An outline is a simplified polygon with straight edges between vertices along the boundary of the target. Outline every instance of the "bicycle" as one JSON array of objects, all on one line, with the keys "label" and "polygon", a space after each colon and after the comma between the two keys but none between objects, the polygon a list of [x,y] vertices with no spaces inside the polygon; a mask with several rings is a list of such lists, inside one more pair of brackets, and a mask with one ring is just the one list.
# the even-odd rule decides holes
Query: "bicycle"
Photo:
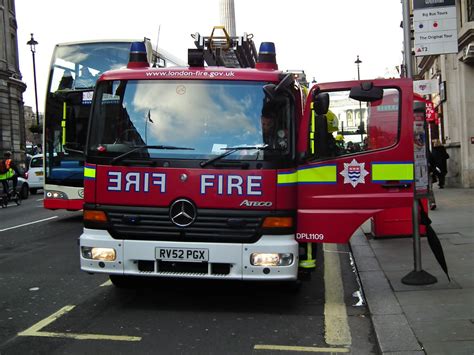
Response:
[{"label": "bicycle", "polygon": [[9,203],[12,202],[16,203],[17,206],[21,205],[22,201],[21,195],[20,195],[18,191],[16,191],[10,190],[7,194],[3,193],[3,195],[1,197],[1,207],[3,208],[7,208]]}]

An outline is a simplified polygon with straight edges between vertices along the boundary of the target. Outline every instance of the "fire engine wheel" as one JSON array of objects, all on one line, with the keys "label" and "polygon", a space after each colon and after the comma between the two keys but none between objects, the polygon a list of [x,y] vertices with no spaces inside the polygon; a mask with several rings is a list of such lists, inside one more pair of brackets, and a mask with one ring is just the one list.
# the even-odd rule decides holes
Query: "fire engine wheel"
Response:
[{"label": "fire engine wheel", "polygon": [[118,288],[122,289],[126,289],[135,288],[139,285],[139,278],[131,276],[117,275],[109,275],[109,278],[113,285]]}]

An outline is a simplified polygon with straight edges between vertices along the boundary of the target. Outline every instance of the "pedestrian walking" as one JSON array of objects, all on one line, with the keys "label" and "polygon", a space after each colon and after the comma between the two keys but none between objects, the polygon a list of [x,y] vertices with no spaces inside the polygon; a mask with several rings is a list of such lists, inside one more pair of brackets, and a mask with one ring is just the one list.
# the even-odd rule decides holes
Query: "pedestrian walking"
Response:
[{"label": "pedestrian walking", "polygon": [[437,206],[434,194],[433,187],[433,183],[437,183],[437,178],[435,173],[436,169],[434,160],[432,152],[428,149],[428,179],[429,185],[428,202],[430,210],[435,210]]},{"label": "pedestrian walking", "polygon": [[447,173],[447,160],[450,157],[445,148],[443,144],[436,138],[433,142],[432,154],[435,167],[435,175],[438,181],[438,185],[440,189],[443,189],[445,184],[445,177]]}]

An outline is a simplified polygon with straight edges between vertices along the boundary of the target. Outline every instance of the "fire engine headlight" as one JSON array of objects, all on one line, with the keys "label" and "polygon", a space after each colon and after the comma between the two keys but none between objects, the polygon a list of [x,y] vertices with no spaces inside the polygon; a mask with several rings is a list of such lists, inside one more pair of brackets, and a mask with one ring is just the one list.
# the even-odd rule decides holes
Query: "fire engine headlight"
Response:
[{"label": "fire engine headlight", "polygon": [[45,195],[47,198],[62,199],[68,199],[68,197],[66,193],[58,191],[51,190],[47,190],[46,192],[45,190]]},{"label": "fire engine headlight", "polygon": [[87,247],[83,247],[81,248],[82,256],[87,259],[88,259],[104,261],[114,261],[116,258],[116,253],[115,249],[111,248],[105,248]]},{"label": "fire engine headlight", "polygon": [[250,263],[255,266],[288,266],[292,264],[294,259],[292,253],[252,253],[250,257]]}]

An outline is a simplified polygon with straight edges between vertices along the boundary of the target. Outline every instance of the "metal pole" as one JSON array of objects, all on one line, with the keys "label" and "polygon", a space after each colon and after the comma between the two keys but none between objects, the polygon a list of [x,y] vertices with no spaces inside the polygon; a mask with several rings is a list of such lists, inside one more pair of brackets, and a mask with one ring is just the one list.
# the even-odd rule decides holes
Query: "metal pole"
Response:
[{"label": "metal pole", "polygon": [[40,125],[39,118],[38,100],[37,91],[37,86],[36,73],[35,56],[35,52],[32,52],[33,64],[34,83],[35,91],[35,100],[36,114],[36,118],[38,129]]},{"label": "metal pole", "polygon": [[[410,29],[410,13],[409,0],[402,0],[403,14],[403,22],[404,44],[404,53],[406,69],[406,77],[411,79],[413,75],[412,68],[412,62]],[[414,255],[414,266],[415,272],[422,271],[421,262],[421,248],[419,228],[419,202],[416,196],[414,196],[412,214],[413,241]]]},{"label": "metal pole", "polygon": [[411,44],[411,40],[410,25],[411,27],[410,18],[410,9],[409,0],[402,0],[403,16],[403,21],[404,43],[404,55],[406,71],[406,78],[413,78],[412,53]]},{"label": "metal pole", "polygon": [[421,248],[419,228],[418,212],[419,206],[419,200],[415,197],[413,200],[412,218],[413,236],[414,263],[414,269],[416,273],[422,270],[421,252]]},{"label": "metal pole", "polygon": [[[362,112],[361,103],[359,100],[359,110],[360,120],[359,129],[360,133],[361,145],[363,142],[363,117]],[[360,67],[359,67],[362,62],[359,58],[359,55],[357,55],[357,58],[355,62],[357,66],[357,73],[358,81],[360,81]]]},{"label": "metal pole", "polygon": [[31,34],[31,38],[27,43],[30,47],[30,49],[32,53],[33,69],[34,79],[35,101],[36,111],[36,116],[37,126],[39,127],[40,123],[39,122],[39,114],[38,105],[37,90],[36,71],[35,54],[36,50],[36,46],[38,43],[34,38],[34,36],[32,32]]},{"label": "metal pole", "polygon": [[[437,282],[436,278],[422,269],[421,256],[421,245],[419,227],[419,200],[416,194],[416,185],[415,187],[413,200],[412,217],[413,243],[414,257],[414,270],[401,279],[402,283],[410,285],[425,285]],[[413,76],[411,41],[411,36],[410,32],[411,28],[410,17],[410,7],[409,0],[402,0],[403,14],[404,49],[404,56],[406,71],[406,78],[412,78]],[[413,110],[412,105],[409,109]]]},{"label": "metal pole", "polygon": [[[409,0],[402,0],[403,14],[403,22],[404,44],[404,54],[406,69],[406,77],[411,79],[413,75],[412,70],[411,40],[410,33],[410,13]],[[416,196],[414,196],[412,215],[413,240],[414,256],[414,268],[416,272],[420,271],[422,270],[421,263],[421,249],[419,229],[419,211],[418,213],[419,206],[419,202]]]}]

